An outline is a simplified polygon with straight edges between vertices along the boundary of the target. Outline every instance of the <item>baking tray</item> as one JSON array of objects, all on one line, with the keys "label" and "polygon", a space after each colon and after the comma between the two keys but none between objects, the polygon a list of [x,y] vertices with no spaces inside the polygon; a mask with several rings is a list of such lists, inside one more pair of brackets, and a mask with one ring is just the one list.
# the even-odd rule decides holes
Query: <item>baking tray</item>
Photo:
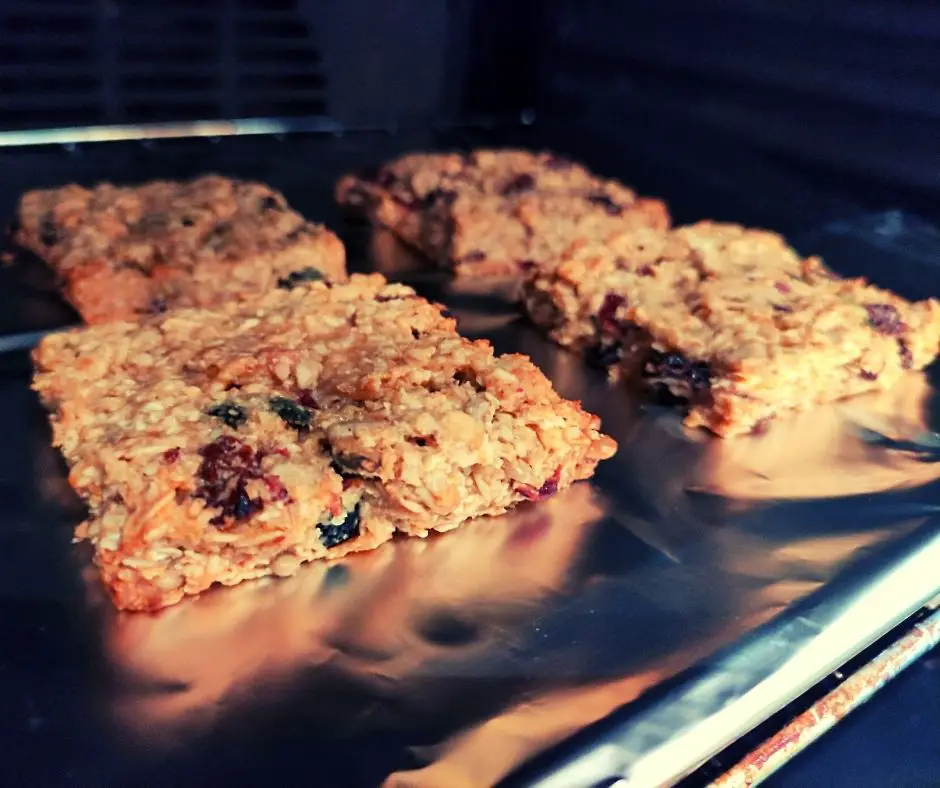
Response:
[{"label": "baking tray", "polygon": [[[529,328],[516,312],[508,282],[455,283],[429,268],[387,233],[343,222],[330,203],[331,183],[345,169],[376,163],[407,148],[506,141],[538,146],[537,131],[527,128],[497,139],[485,133],[377,133],[268,141],[182,142],[157,149],[126,143],[6,154],[5,211],[22,189],[63,182],[193,175],[207,169],[268,180],[311,218],[326,220],[345,237],[354,270],[380,270],[449,305],[464,335],[489,338],[499,351],[529,353],[564,395],[581,399],[621,444],[619,455],[601,466],[594,481],[501,518],[477,522],[438,539],[402,541],[341,562],[312,564],[292,578],[215,591],[155,615],[116,614],[98,589],[84,549],[70,544],[71,529],[82,515],[29,384],[29,358],[23,350],[0,353],[0,479],[5,501],[0,528],[0,717],[5,779],[12,784],[66,785],[291,784],[342,786],[597,785],[615,780],[640,786],[674,783],[921,607],[940,590],[940,472],[934,376],[913,375],[893,391],[823,408],[776,425],[767,435],[724,442],[684,431],[673,413],[641,405]],[[8,338],[54,329],[74,319],[26,259],[0,273],[0,327]],[[839,259],[839,233],[878,256],[864,235],[872,220],[852,216],[849,231],[819,228],[809,241],[833,245],[827,261],[838,270],[857,263]],[[668,165],[656,190],[656,167],[645,161],[647,191],[666,197],[682,184]],[[905,258],[877,269],[886,286]],[[629,168],[607,170],[630,181]]]}]

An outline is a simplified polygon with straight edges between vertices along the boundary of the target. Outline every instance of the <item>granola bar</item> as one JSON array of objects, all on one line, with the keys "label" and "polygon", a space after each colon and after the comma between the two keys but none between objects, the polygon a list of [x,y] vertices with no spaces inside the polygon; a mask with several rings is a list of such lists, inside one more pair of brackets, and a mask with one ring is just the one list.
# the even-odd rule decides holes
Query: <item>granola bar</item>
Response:
[{"label": "granola bar", "polygon": [[458,276],[513,275],[552,261],[577,238],[601,238],[622,228],[646,225],[664,229],[671,223],[664,202],[640,197],[617,181],[596,176],[580,165],[550,154],[513,150],[479,150],[472,153],[408,154],[368,176],[348,175],[338,182],[336,196],[341,205],[366,214],[373,223],[386,227],[440,265],[452,268]]},{"label": "granola bar", "polygon": [[470,518],[503,512],[522,500],[537,500],[592,474],[597,462],[612,455],[616,444],[598,431],[599,419],[559,396],[542,373],[524,355],[495,356],[489,343],[459,337],[454,320],[404,286],[390,284],[375,274],[353,276],[347,284],[314,283],[212,311],[183,309],[138,323],[116,322],[48,336],[36,350],[34,387],[51,413],[54,440],[70,466],[69,482],[88,504],[90,515],[76,535],[93,543],[100,574],[120,609],[158,609],[219,582],[230,586],[255,576],[292,574],[303,561],[374,548],[397,532],[420,536],[453,528]]},{"label": "granola bar", "polygon": [[74,184],[55,189],[31,191],[21,198],[13,241],[41,257],[59,276],[66,296],[87,323],[92,324],[162,312],[175,307],[211,307],[233,299],[251,298],[278,286],[289,287],[300,279],[323,276],[334,281],[345,277],[345,251],[337,236],[290,209],[282,195],[262,184],[208,175],[189,182],[155,181],[136,187],[118,187],[104,182],[88,189]]},{"label": "granola bar", "polygon": [[774,233],[704,222],[667,232],[640,229],[609,238],[606,243],[575,243],[555,267],[535,272],[523,285],[523,298],[528,314],[560,344],[582,351],[591,362],[640,387],[659,400],[686,406],[688,426],[704,426],[722,437],[765,429],[773,418],[869,390],[890,387],[907,371],[931,364],[940,349],[940,303],[934,300],[912,303],[858,279],[841,279],[825,268],[819,258],[802,258]]}]

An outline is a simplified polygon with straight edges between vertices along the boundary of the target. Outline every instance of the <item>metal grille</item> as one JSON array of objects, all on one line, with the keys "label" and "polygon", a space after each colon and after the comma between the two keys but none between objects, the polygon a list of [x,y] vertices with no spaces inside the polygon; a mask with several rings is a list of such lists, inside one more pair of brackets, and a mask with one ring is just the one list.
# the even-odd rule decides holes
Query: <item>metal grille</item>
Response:
[{"label": "metal grille", "polygon": [[313,29],[291,0],[7,0],[0,7],[0,27],[4,45],[0,50],[0,126],[10,129],[268,116],[292,117],[318,115],[325,113],[324,81]]}]

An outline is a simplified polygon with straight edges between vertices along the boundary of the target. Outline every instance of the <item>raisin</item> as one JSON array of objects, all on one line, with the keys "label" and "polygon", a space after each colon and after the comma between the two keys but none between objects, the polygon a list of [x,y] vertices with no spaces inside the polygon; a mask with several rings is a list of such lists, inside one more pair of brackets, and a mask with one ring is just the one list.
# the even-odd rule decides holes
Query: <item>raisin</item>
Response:
[{"label": "raisin", "polygon": [[775,312],[788,314],[793,312],[793,308],[788,305],[776,303],[770,304]]},{"label": "raisin", "polygon": [[414,340],[418,340],[422,337],[422,333],[417,329],[415,328],[411,328],[411,334]]},{"label": "raisin", "polygon": [[172,464],[178,461],[181,455],[181,450],[178,446],[167,450],[163,453],[163,460],[168,464]]},{"label": "raisin", "polygon": [[252,498],[248,495],[246,487],[244,482],[240,481],[236,486],[234,493],[234,499],[232,505],[232,514],[236,520],[242,520],[263,509],[263,502],[258,498]]},{"label": "raisin", "polygon": [[913,354],[906,342],[903,340],[898,340],[900,359],[901,367],[904,369],[912,369],[914,365],[914,361]]},{"label": "raisin", "polygon": [[447,319],[454,319],[454,313],[450,309],[444,308],[440,311],[441,317]]},{"label": "raisin", "polygon": [[617,309],[626,304],[626,297],[615,293],[607,293],[597,314],[596,321],[597,328],[602,332],[615,332],[619,327],[615,317]]},{"label": "raisin", "polygon": [[475,391],[479,393],[486,390],[485,386],[480,380],[472,368],[466,367],[459,369],[454,372],[453,377],[454,382],[461,384],[469,384]]},{"label": "raisin", "polygon": [[273,211],[281,211],[285,210],[285,207],[280,199],[273,195],[266,195],[258,200],[258,210],[262,212]]},{"label": "raisin", "polygon": [[524,273],[528,273],[536,269],[537,265],[536,261],[529,259],[525,259],[517,261],[517,265],[520,271]]},{"label": "raisin", "polygon": [[308,389],[303,389],[298,392],[297,400],[299,404],[307,408],[316,409],[319,407],[315,394],[312,389],[306,388]]},{"label": "raisin", "polygon": [[377,468],[377,464],[364,455],[354,454],[338,453],[333,455],[333,462],[336,472],[342,475],[349,473],[355,474],[361,472],[374,472]]},{"label": "raisin", "polygon": [[204,238],[204,242],[210,249],[217,249],[225,244],[231,234],[232,224],[226,221],[217,224],[211,229],[208,232]]},{"label": "raisin", "polygon": [[602,208],[610,215],[614,216],[621,215],[623,209],[621,205],[604,193],[594,193],[587,196],[587,200],[592,204]]},{"label": "raisin", "polygon": [[446,206],[452,205],[456,200],[458,196],[456,191],[450,189],[436,188],[426,194],[422,200],[422,205],[426,207],[431,207],[440,204]]},{"label": "raisin", "polygon": [[684,398],[677,395],[664,383],[656,383],[650,387],[648,398],[652,403],[663,406],[672,407],[687,404]]},{"label": "raisin", "polygon": [[207,414],[220,419],[223,423],[235,430],[247,421],[247,414],[244,408],[233,402],[226,401],[212,406],[207,410]]},{"label": "raisin", "polygon": [[302,407],[286,397],[276,396],[269,399],[269,404],[273,412],[277,415],[289,426],[298,430],[309,430],[311,414],[306,408]]},{"label": "raisin", "polygon": [[433,436],[410,436],[406,438],[407,442],[419,447],[437,446],[436,441]]},{"label": "raisin", "polygon": [[652,266],[648,264],[644,264],[637,269],[637,274],[644,277],[649,276],[653,276],[654,270]]},{"label": "raisin", "polygon": [[698,393],[710,389],[711,370],[710,365],[705,362],[693,362],[690,367],[687,373],[687,378],[694,392]]},{"label": "raisin", "polygon": [[865,304],[870,326],[879,333],[889,336],[897,336],[907,331],[907,326],[902,320],[900,314],[894,305],[880,303]]},{"label": "raisin", "polygon": [[379,171],[375,180],[378,185],[383,188],[388,189],[397,184],[398,182],[398,178],[392,170],[385,168],[379,169]]},{"label": "raisin", "polygon": [[486,259],[487,254],[483,251],[475,248],[460,258],[460,262],[465,263],[471,263],[480,262]]},{"label": "raisin", "polygon": [[183,215],[180,220],[181,225],[185,227],[191,227],[195,225],[195,219],[190,215]]},{"label": "raisin", "polygon": [[348,512],[342,523],[336,524],[323,524],[319,525],[321,543],[327,548],[334,547],[358,536],[360,532],[360,508],[358,504]]},{"label": "raisin", "polygon": [[878,375],[876,372],[872,371],[862,368],[859,373],[861,378],[868,381],[873,381],[878,379]]},{"label": "raisin", "polygon": [[586,360],[589,365],[599,368],[607,368],[619,362],[622,356],[623,351],[623,347],[621,342],[615,340],[608,342],[601,342],[587,349],[586,354]]},{"label": "raisin", "polygon": [[295,287],[304,282],[310,282],[319,281],[324,278],[322,272],[315,268],[311,267],[289,273],[286,277],[278,279],[277,286],[282,289],[291,290]]},{"label": "raisin", "polygon": [[501,193],[504,197],[514,196],[532,190],[535,186],[536,180],[531,174],[523,173],[514,177],[503,186]]},{"label": "raisin", "polygon": [[40,234],[40,238],[43,244],[48,246],[52,246],[58,243],[60,239],[57,226],[51,212],[44,215],[41,221],[39,230]]}]

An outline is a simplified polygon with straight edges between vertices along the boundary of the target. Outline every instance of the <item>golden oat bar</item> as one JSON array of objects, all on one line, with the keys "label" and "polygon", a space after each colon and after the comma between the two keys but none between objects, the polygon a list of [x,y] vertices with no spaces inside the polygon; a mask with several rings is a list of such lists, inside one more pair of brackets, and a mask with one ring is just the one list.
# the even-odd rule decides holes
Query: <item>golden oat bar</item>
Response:
[{"label": "golden oat bar", "polygon": [[93,542],[97,566],[118,607],[131,610],[158,609],[218,583],[232,585],[256,576],[292,574],[301,562],[375,548],[397,532],[419,536],[450,529],[471,518],[502,513],[520,501],[540,499],[592,474],[597,463],[613,454],[615,443],[598,431],[599,420],[557,394],[543,374],[524,355],[495,356],[489,343],[460,338],[453,319],[405,286],[388,284],[380,275],[356,275],[346,284],[313,283],[212,311],[183,309],[138,323],[116,322],[48,336],[35,351],[35,387],[51,414],[54,441],[70,465],[69,482],[88,504],[90,514],[76,536]]},{"label": "golden oat bar", "polygon": [[923,368],[935,359],[940,341],[940,303],[934,300],[912,303],[858,279],[839,279],[816,258],[803,259],[776,234],[707,222],[666,232],[639,229],[610,238],[603,244],[575,243],[556,266],[536,272],[523,285],[525,306],[531,318],[561,344],[582,351],[593,364],[609,369],[612,377],[625,379],[662,401],[685,406],[687,426],[704,426],[723,437],[765,429],[771,419],[872,389],[891,387],[907,370]]},{"label": "golden oat bar", "polygon": [[617,181],[598,177],[580,165],[553,155],[516,150],[479,150],[472,153],[410,154],[390,163],[369,176],[348,175],[337,184],[336,197],[342,205],[365,214],[373,223],[387,228],[440,265],[453,269],[458,276],[513,275],[551,262],[578,238],[602,238],[617,230],[637,226],[669,227],[670,219],[664,202],[640,197]]},{"label": "golden oat bar", "polygon": [[130,319],[179,307],[211,307],[233,300],[249,299],[279,286],[288,287],[303,279],[324,277],[333,281],[345,278],[345,250],[337,237],[320,225],[310,223],[288,206],[283,195],[262,184],[209,175],[188,182],[156,181],[136,187],[118,187],[104,182],[89,190],[76,185],[29,192],[21,200],[13,240],[45,260],[61,280],[65,295],[88,324]]}]

